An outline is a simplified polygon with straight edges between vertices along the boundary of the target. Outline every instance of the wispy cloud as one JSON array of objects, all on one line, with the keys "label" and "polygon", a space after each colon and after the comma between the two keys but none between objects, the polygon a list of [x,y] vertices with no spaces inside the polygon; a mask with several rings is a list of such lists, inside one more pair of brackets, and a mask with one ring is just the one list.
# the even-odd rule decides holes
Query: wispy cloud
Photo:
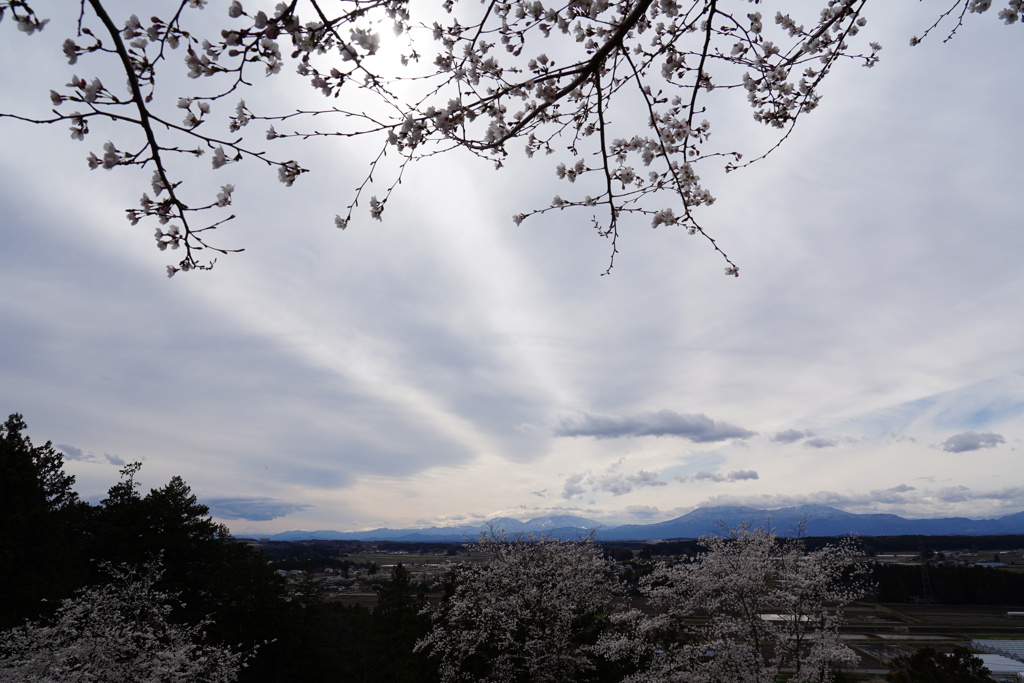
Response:
[{"label": "wispy cloud", "polygon": [[631,492],[635,489],[654,486],[664,486],[668,483],[658,479],[658,473],[645,470],[640,470],[634,473],[611,473],[597,479],[594,485],[594,490],[609,492],[616,496],[623,495]]},{"label": "wispy cloud", "polygon": [[[649,470],[640,470],[629,472],[621,471],[623,459],[606,468],[603,472],[595,473],[589,470],[572,474],[565,479],[562,494],[563,498],[568,499],[587,493],[606,492],[618,497],[642,488],[666,486],[669,482],[659,477],[662,473]],[[759,479],[758,473],[753,470],[737,470],[726,473],[703,470],[692,474],[671,476],[672,480],[679,482],[703,482],[726,483]]]},{"label": "wispy cloud", "polygon": [[771,437],[771,441],[782,443],[790,443],[814,436],[813,432],[809,430],[803,430],[803,431],[792,429],[780,431]]},{"label": "wispy cloud", "polygon": [[804,441],[804,446],[808,448],[814,448],[818,449],[825,448],[830,448],[838,446],[838,442],[835,440],[822,437],[816,437],[814,438],[810,438]]},{"label": "wispy cloud", "polygon": [[645,505],[632,505],[625,508],[625,512],[629,517],[641,519],[650,519],[661,515],[661,510],[657,507]]},{"label": "wispy cloud", "polygon": [[587,492],[589,480],[589,473],[578,473],[568,476],[563,487],[562,498],[569,499]]},{"label": "wispy cloud", "polygon": [[1014,372],[1003,376],[966,385],[947,391],[896,404],[865,416],[858,420],[861,428],[880,434],[887,430],[894,436],[910,430],[939,430],[946,431],[958,429],[968,430],[991,429],[1011,421],[1018,421],[1024,413],[1024,373]]},{"label": "wispy cloud", "polygon": [[774,494],[736,495],[726,494],[710,497],[699,506],[732,505],[742,505],[768,509],[813,504],[831,506],[853,512],[888,512],[932,517],[941,514],[960,514],[967,509],[991,509],[994,513],[1001,514],[1024,507],[1024,487],[1008,487],[1000,489],[979,490],[963,486],[955,486],[936,488],[920,488],[904,484],[900,484],[892,487],[861,492],[820,491],[803,495]]},{"label": "wispy cloud", "polygon": [[621,460],[608,467],[605,471],[595,474],[590,471],[575,473],[566,478],[562,494],[563,498],[568,499],[589,492],[605,492],[610,493],[614,496],[621,496],[640,488],[668,485],[666,481],[660,479],[657,472],[646,470],[639,470],[632,472],[620,472],[623,460]]},{"label": "wispy cloud", "polygon": [[680,481],[693,481],[728,482],[733,482],[747,480],[754,480],[759,479],[758,473],[753,470],[736,470],[726,474],[704,471],[699,472],[691,476],[681,477],[676,477]]},{"label": "wispy cloud", "polygon": [[731,439],[744,439],[753,436],[755,432],[724,422],[714,420],[703,414],[683,414],[668,410],[646,412],[631,416],[608,416],[585,414],[562,418],[553,431],[555,436],[566,437],[591,437],[599,439],[646,436],[683,438],[698,443],[716,442]]},{"label": "wispy cloud", "polygon": [[941,449],[948,452],[957,453],[978,450],[984,448],[992,448],[1000,444],[1006,443],[1003,435],[992,433],[980,433],[972,431],[967,431],[950,437],[940,445]]}]

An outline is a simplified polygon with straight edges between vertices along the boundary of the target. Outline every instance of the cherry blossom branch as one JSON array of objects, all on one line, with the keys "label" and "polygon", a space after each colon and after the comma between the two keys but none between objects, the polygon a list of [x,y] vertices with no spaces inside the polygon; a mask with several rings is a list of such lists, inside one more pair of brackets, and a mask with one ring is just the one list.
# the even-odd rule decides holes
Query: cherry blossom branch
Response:
[{"label": "cherry blossom branch", "polygon": [[[740,168],[741,151],[716,147],[709,140],[708,104],[733,93],[745,94],[756,121],[780,130],[773,146],[741,165],[764,159],[790,137],[799,118],[817,106],[825,77],[841,58],[874,65],[880,46],[850,47],[866,22],[862,14],[868,0],[820,0],[812,7],[798,3],[793,12],[816,12],[807,29],[787,14],[776,14],[774,28],[766,27],[756,2],[730,15],[719,0],[571,0],[446,0],[442,8],[452,16],[432,25],[411,22],[407,0],[340,0],[333,15],[326,0],[287,0],[270,13],[250,7],[265,0],[230,0],[224,25],[191,21],[192,9],[202,9],[207,0],[152,0],[170,20],[154,17],[145,24],[132,14],[120,29],[102,0],[78,0],[78,38],[65,41],[62,50],[72,65],[81,57],[113,60],[125,74],[129,94],[113,94],[96,79],[73,78],[69,95],[52,92],[53,117],[2,111],[0,118],[32,123],[70,122],[73,139],[83,139],[96,117],[122,128],[139,128],[146,143],[127,152],[107,141],[102,157],[89,153],[90,168],[153,164],[155,201],[143,194],[142,208],[127,211],[133,224],[146,217],[182,225],[155,231],[159,248],[185,246],[185,259],[167,272],[204,267],[195,260],[199,249],[230,253],[207,243],[207,235],[234,215],[199,228],[197,214],[230,205],[233,186],[223,185],[215,200],[186,204],[182,186],[167,166],[171,153],[198,155],[212,149],[212,167],[257,159],[278,170],[278,178],[288,186],[305,171],[296,160],[279,161],[253,143],[248,124],[256,120],[294,124],[293,130],[267,130],[265,140],[373,137],[378,145],[337,226],[344,227],[382,173],[392,174],[369,202],[369,217],[379,219],[409,163],[461,147],[501,168],[512,141],[522,140],[527,155],[563,153],[555,168],[558,178],[586,185],[578,198],[561,199],[516,215],[514,221],[557,209],[588,207],[597,233],[613,241],[608,273],[617,258],[620,222],[631,214],[649,217],[652,226],[677,225],[704,236],[727,263],[726,273],[737,276],[739,270],[698,221],[697,209],[715,201],[697,174],[722,158],[726,172]],[[254,113],[242,100],[227,119],[230,137],[210,132],[217,102],[256,83],[251,70],[262,64],[270,76],[291,58],[300,77],[326,97],[350,96],[345,105]],[[170,53],[182,47],[187,77],[208,79],[216,85],[192,96],[168,99],[157,87],[156,78],[172,68]],[[376,26],[386,18],[411,42],[398,71],[373,60],[381,41]],[[9,16],[25,34],[40,31],[47,22],[34,14],[27,0],[0,0],[0,19]],[[961,9],[953,34],[969,12],[985,12],[988,0],[957,0],[924,35]],[[1013,24],[1024,15],[1020,0],[1009,0],[998,18]],[[627,112],[634,101],[647,109],[648,121],[612,114],[623,101]],[[112,42],[102,43],[87,25],[94,15]],[[186,115],[182,125],[167,119],[176,102]],[[608,206],[608,222],[600,225],[592,206]],[[298,11],[309,7],[317,20],[303,22]],[[81,103],[81,111],[63,113],[62,104]],[[393,166],[385,163],[390,148],[399,155]],[[591,183],[600,186],[595,198],[585,193]]]},{"label": "cherry blossom branch", "polygon": [[594,75],[594,85],[597,104],[598,128],[602,165],[606,186],[607,202],[609,209],[609,221],[607,227],[598,232],[603,236],[610,237],[612,245],[608,268],[601,275],[609,275],[614,265],[614,260],[617,253],[618,231],[618,210],[615,204],[615,196],[612,184],[612,175],[609,165],[609,158],[608,147],[606,139],[606,127],[604,107],[604,96],[601,86],[601,73],[599,69]]},{"label": "cherry blossom branch", "polygon": [[639,0],[611,37],[594,54],[587,62],[562,75],[576,74],[575,78],[555,94],[525,116],[505,134],[493,142],[483,143],[466,142],[467,146],[478,149],[499,149],[506,142],[516,136],[531,122],[545,110],[574,91],[589,79],[603,66],[606,59],[613,51],[620,48],[625,37],[646,13],[653,0]]},{"label": "cherry blossom branch", "polygon": [[[672,160],[660,128],[657,124],[657,118],[651,98],[640,77],[631,56],[627,54],[626,58],[634,69],[634,76],[641,94],[647,106],[652,127],[658,140],[659,154],[666,164],[670,173],[678,195],[683,203],[685,214],[686,228],[692,233],[698,233],[705,238],[729,265],[726,269],[726,274],[737,278],[739,274],[739,268],[718,244],[696,221],[692,214],[687,189],[680,175],[679,170]],[[664,222],[672,222],[676,220],[671,211],[655,213],[654,226]]]},{"label": "cherry blossom branch", "polygon": [[[193,268],[206,269],[212,267],[212,263],[205,265],[197,263],[193,255],[192,232],[186,213],[187,206],[176,196],[175,185],[170,179],[160,155],[161,149],[150,121],[150,114],[146,106],[135,70],[118,29],[113,22],[100,0],[88,0],[89,4],[110,35],[122,64],[133,99],[139,113],[138,125],[143,129],[148,145],[150,157],[154,163],[159,182],[154,184],[155,189],[162,189],[166,191],[176,212],[176,218],[181,221],[184,232],[183,243],[187,254],[177,268],[188,271]],[[223,254],[238,250],[227,250],[211,247],[196,237],[202,248],[210,248]]]}]

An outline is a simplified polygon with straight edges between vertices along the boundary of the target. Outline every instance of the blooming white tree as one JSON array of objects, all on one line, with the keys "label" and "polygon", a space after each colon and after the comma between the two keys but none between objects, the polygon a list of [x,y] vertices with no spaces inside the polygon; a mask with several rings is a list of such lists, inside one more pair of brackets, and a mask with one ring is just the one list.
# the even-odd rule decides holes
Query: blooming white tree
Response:
[{"label": "blooming white tree", "polygon": [[191,626],[173,623],[168,618],[172,610],[172,596],[153,587],[161,572],[155,564],[140,568],[110,568],[111,583],[84,589],[76,597],[65,600],[51,621],[30,623],[0,633],[0,683],[227,683],[235,680],[247,657],[226,647],[203,644],[203,624]]},{"label": "blooming white tree", "polygon": [[505,683],[527,680],[536,683],[593,680],[599,658],[593,648],[607,615],[614,610],[622,590],[603,552],[590,540],[568,541],[551,538],[508,537],[491,532],[472,547],[485,554],[485,562],[456,564],[451,568],[454,590],[434,616],[433,630],[416,644],[416,649],[439,657],[442,682]]},{"label": "blooming white tree", "polygon": [[707,551],[690,562],[659,564],[643,583],[658,614],[652,617],[634,610],[616,615],[617,635],[606,635],[602,651],[646,663],[643,672],[627,679],[632,682],[662,682],[711,683],[721,681],[741,683],[774,683],[784,671],[788,680],[800,683],[831,681],[834,666],[855,662],[854,653],[839,639],[844,607],[862,596],[867,586],[867,568],[857,563],[854,547],[847,542],[806,553],[799,539],[781,539],[767,529],[740,527],[723,536],[701,539]]},{"label": "blooming white tree", "polygon": [[[655,227],[674,226],[702,236],[725,258],[726,272],[737,276],[739,270],[698,221],[695,210],[714,201],[699,174],[718,164],[731,171],[764,157],[789,136],[799,118],[819,105],[823,80],[841,60],[873,66],[881,46],[864,38],[868,0],[822,0],[788,4],[773,0],[575,0],[551,3],[544,0],[449,0],[412,7],[407,0],[291,0],[275,4],[260,0],[150,0],[145,17],[111,14],[109,0],[80,0],[59,10],[78,13],[78,33],[62,44],[68,62],[90,71],[51,91],[51,114],[0,113],[27,122],[69,124],[72,139],[86,140],[95,123],[111,123],[125,135],[87,154],[89,168],[145,167],[152,188],[127,215],[133,225],[146,218],[156,222],[155,240],[160,250],[183,248],[183,257],[168,267],[168,274],[213,266],[203,252],[239,251],[212,244],[210,232],[229,219],[234,185],[228,182],[209,188],[187,186],[188,162],[202,156],[217,170],[245,161],[266,164],[289,187],[307,170],[299,162],[262,149],[270,141],[332,137],[372,139],[377,151],[366,159],[367,175],[335,218],[336,227],[347,228],[361,202],[380,220],[408,162],[461,148],[500,166],[511,151],[554,156],[554,172],[570,186],[544,206],[528,207],[512,218],[518,223],[535,214],[576,207],[591,213],[595,233],[609,239],[613,264],[622,222],[629,219]],[[713,110],[737,96],[751,107],[754,119],[780,131],[776,145],[747,155],[711,141]],[[240,96],[260,75],[297,74],[325,97],[322,107],[254,112]],[[0,0],[0,20],[8,16],[23,33],[36,33],[47,24],[27,0]],[[948,21],[954,33],[968,14],[989,11],[991,0],[955,0],[925,34]],[[1024,0],[1007,0],[998,17],[1010,25],[1024,15]],[[204,85],[185,90],[168,76],[175,69]],[[374,175],[388,178],[368,199]],[[113,70],[124,76],[103,80],[94,74]]]}]

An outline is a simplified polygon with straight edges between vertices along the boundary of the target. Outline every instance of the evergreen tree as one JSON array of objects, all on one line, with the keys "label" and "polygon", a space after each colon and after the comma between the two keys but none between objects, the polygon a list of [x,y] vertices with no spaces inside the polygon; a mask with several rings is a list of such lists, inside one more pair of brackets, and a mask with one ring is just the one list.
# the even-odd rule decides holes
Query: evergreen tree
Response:
[{"label": "evergreen tree", "polygon": [[437,665],[424,653],[413,651],[417,641],[427,635],[431,627],[431,618],[424,612],[427,605],[427,597],[414,586],[409,570],[399,562],[392,570],[390,582],[385,582],[377,588],[378,602],[372,611],[360,610],[353,612],[353,628],[346,644],[345,671],[344,680],[367,682],[374,681],[393,683],[427,683],[438,680]]},{"label": "evergreen tree", "polygon": [[64,473],[62,456],[49,442],[36,447],[24,432],[28,427],[20,414],[12,414],[0,427],[0,587],[0,630],[37,615],[48,605],[42,600],[55,601],[70,595],[82,577],[83,538],[81,533],[87,506],[81,502],[73,489],[74,477]]},{"label": "evergreen tree", "polygon": [[[199,651],[216,652],[225,643],[243,651],[259,650],[239,675],[244,682],[335,681],[340,668],[333,607],[318,605],[308,607],[288,601],[284,585],[263,554],[232,540],[226,527],[216,523],[180,476],[142,496],[137,478],[142,463],[134,462],[121,469],[121,478],[96,507],[81,502],[73,489],[74,477],[64,473],[62,457],[49,442],[37,448],[25,434],[26,424],[17,413],[0,426],[0,634],[8,651],[17,645],[38,664],[63,652],[73,657],[78,650],[73,625],[89,623],[91,611],[112,617],[106,621],[117,631],[126,624],[113,611],[100,609],[103,596],[118,593],[104,567],[118,567],[122,578],[133,571],[159,565],[159,574],[130,585],[176,600],[161,602],[158,611],[174,633],[185,633]],[[28,680],[11,660],[11,667],[0,681]],[[102,633],[89,631],[93,644],[102,644]],[[48,646],[46,634],[61,636]],[[59,676],[48,680],[73,680]]]},{"label": "evergreen tree", "polygon": [[[136,461],[121,470],[122,480],[111,488],[93,515],[94,556],[107,562],[137,566],[159,560],[163,568],[159,589],[181,596],[181,605],[175,612],[175,618],[190,624],[209,618],[212,622],[205,628],[210,640],[243,644],[250,647],[275,638],[288,619],[283,616],[284,585],[268,565],[265,557],[246,546],[233,541],[227,528],[211,520],[208,507],[202,504],[181,477],[175,476],[165,485],[141,496],[136,478],[142,465]],[[260,668],[259,657],[252,667]]]},{"label": "evergreen tree", "polygon": [[956,647],[950,654],[942,654],[932,648],[925,647],[910,655],[905,655],[895,658],[891,663],[893,670],[885,677],[888,683],[986,683],[991,680],[989,673],[982,660],[963,647]]}]

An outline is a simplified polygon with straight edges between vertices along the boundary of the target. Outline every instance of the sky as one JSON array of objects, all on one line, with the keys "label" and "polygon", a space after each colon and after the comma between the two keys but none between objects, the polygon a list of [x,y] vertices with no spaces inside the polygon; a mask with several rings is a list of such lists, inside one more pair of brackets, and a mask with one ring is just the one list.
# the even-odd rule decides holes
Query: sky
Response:
[{"label": "sky", "polygon": [[[287,189],[266,169],[241,165],[190,181],[235,184],[235,220],[217,239],[246,252],[222,257],[212,271],[165,276],[170,256],[153,247],[152,226],[130,226],[123,213],[148,186],[148,174],[87,169],[85,156],[102,148],[103,132],[73,142],[65,129],[0,120],[0,412],[23,414],[34,442],[58,445],[84,499],[99,501],[127,462],[141,461],[144,490],[181,475],[218,521],[240,534],[478,524],[489,518],[574,514],[606,524],[658,522],[710,504],[773,508],[810,503],[911,517],[996,517],[1024,510],[1024,479],[1017,464],[1024,435],[1024,216],[1020,202],[1024,52],[1019,26],[1003,26],[994,15],[972,16],[950,43],[941,34],[909,47],[944,5],[878,2],[865,30],[884,47],[878,67],[838,66],[821,102],[776,154],[740,172],[705,176],[718,201],[699,218],[742,271],[733,279],[707,243],[682,231],[625,226],[613,272],[605,277],[610,245],[592,232],[587,213],[555,212],[514,225],[512,215],[547,203],[560,186],[551,159],[512,158],[503,170],[458,153],[412,165],[379,224],[364,214],[343,232],[332,226],[366,169],[366,149],[339,141],[305,146],[301,154],[312,171]],[[89,70],[86,61],[72,68],[61,58],[60,42],[74,31],[67,17],[56,17],[41,35],[26,36],[0,24],[0,56],[22,68],[6,72],[0,111],[47,112],[50,90]],[[742,106],[721,113],[721,134],[755,146],[765,139]],[[275,83],[265,97],[302,104],[314,95]]]}]

